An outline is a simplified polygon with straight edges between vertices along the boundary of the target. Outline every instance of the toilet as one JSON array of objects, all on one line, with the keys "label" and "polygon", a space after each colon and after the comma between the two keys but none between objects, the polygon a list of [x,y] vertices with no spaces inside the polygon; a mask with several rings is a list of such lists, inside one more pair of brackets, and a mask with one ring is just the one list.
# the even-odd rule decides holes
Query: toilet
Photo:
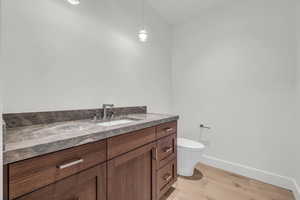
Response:
[{"label": "toilet", "polygon": [[178,138],[177,141],[178,158],[177,169],[177,173],[182,176],[193,176],[195,166],[200,160],[203,153],[205,149],[205,145],[199,142],[183,138]]}]

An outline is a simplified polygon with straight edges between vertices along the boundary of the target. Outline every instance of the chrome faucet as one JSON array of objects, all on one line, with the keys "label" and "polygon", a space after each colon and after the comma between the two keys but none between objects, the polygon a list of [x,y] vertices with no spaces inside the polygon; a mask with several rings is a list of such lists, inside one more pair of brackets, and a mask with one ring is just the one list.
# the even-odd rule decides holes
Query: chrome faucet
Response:
[{"label": "chrome faucet", "polygon": [[103,120],[106,120],[107,118],[107,109],[108,107],[113,108],[114,106],[114,104],[103,104]]}]

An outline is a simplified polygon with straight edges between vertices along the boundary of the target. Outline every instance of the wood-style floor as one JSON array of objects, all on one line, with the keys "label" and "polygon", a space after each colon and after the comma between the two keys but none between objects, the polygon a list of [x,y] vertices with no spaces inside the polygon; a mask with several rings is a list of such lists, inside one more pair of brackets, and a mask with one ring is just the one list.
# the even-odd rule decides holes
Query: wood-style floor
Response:
[{"label": "wood-style floor", "polygon": [[203,178],[199,180],[188,180],[179,176],[177,183],[176,182],[174,186],[175,190],[168,195],[170,196],[162,198],[164,200],[294,200],[292,192],[272,185],[267,184],[251,179],[208,166],[202,164],[198,164],[197,169],[203,174]]}]

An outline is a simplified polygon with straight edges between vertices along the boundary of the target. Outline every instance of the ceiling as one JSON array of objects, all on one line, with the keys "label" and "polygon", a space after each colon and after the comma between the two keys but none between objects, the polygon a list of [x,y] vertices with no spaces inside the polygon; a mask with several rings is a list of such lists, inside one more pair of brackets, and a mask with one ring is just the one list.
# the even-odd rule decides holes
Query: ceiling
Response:
[{"label": "ceiling", "polygon": [[168,23],[173,24],[177,24],[185,22],[197,15],[204,9],[206,9],[222,4],[226,2],[233,1],[231,0],[147,0],[150,5],[156,10],[157,10],[160,15],[166,19]]}]

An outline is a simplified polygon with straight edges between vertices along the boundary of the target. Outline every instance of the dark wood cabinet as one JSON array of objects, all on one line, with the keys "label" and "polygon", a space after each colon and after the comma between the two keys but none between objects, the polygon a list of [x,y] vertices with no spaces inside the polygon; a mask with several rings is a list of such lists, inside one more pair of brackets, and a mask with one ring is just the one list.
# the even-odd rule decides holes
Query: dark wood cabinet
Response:
[{"label": "dark wood cabinet", "polygon": [[140,130],[126,134],[109,138],[107,141],[108,151],[107,150],[108,158],[109,159],[110,159],[135,149],[144,145],[148,143],[152,142],[156,140],[156,136],[155,127],[151,127],[144,129]]},{"label": "dark wood cabinet", "polygon": [[41,189],[19,198],[16,200],[77,200],[106,200],[106,164],[102,164],[84,171],[77,174],[64,179],[56,183],[50,185]]},{"label": "dark wood cabinet", "polygon": [[156,196],[156,179],[156,143],[152,143],[138,149],[125,154],[112,160],[108,162],[108,180],[107,184],[108,190],[108,200],[155,200]]},{"label": "dark wood cabinet", "polygon": [[177,131],[177,121],[173,121],[171,122],[165,123],[157,126],[156,129],[157,138],[161,138],[169,135],[175,134]]},{"label": "dark wood cabinet", "polygon": [[157,148],[158,154],[157,163],[157,169],[159,169],[166,165],[168,163],[175,159],[176,159],[177,153],[177,138],[176,134],[175,134],[162,138],[161,139],[157,141]]},{"label": "dark wood cabinet", "polygon": [[176,160],[173,160],[173,161],[169,163],[160,169],[157,173],[157,199],[161,198],[169,189],[177,179],[177,164]]},{"label": "dark wood cabinet", "polygon": [[97,142],[83,145],[65,150],[42,156],[22,161],[16,163],[10,164],[8,168],[9,180],[9,193],[10,199],[13,199],[38,189],[58,181],[101,163],[106,162],[107,151],[106,140]]},{"label": "dark wood cabinet", "polygon": [[99,141],[25,160],[10,164],[4,166],[4,195],[3,200],[157,200],[168,191],[177,178],[177,121],[174,121],[109,138]]}]

